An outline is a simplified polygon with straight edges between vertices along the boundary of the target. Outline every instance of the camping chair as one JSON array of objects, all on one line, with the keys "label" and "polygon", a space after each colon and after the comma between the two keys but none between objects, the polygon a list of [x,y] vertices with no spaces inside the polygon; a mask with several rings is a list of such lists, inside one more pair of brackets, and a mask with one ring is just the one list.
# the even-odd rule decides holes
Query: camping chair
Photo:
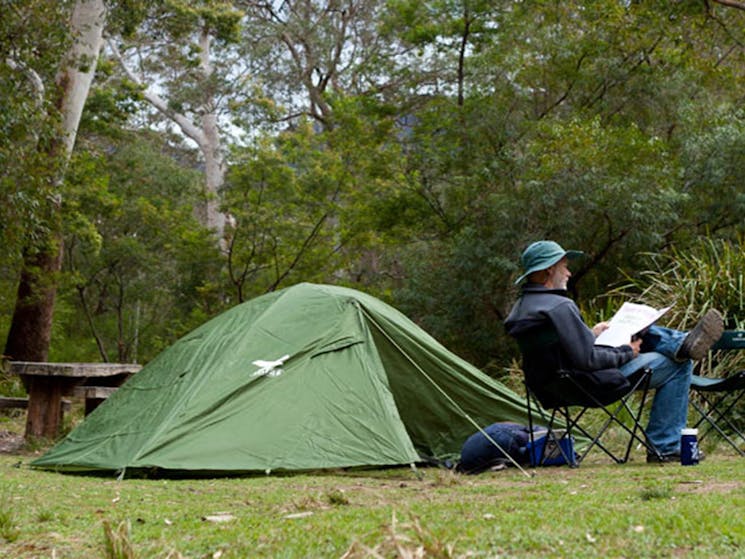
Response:
[{"label": "camping chair", "polygon": [[[745,443],[745,435],[732,421],[730,414],[745,393],[745,369],[720,378],[714,378],[698,375],[693,376],[691,387],[695,397],[690,400],[700,417],[693,427],[698,428],[703,422],[708,422],[708,428],[699,435],[699,442],[703,440],[709,432],[715,431],[737,451],[740,456],[745,456],[745,452],[732,437],[739,437]],[[745,330],[730,330],[724,332],[722,336],[711,349],[728,351],[745,349]]]},{"label": "camping chair", "polygon": [[[530,457],[532,466],[566,463],[573,467],[578,466],[593,448],[597,447],[618,464],[628,461],[631,449],[635,441],[644,446],[649,454],[660,455],[656,448],[650,443],[640,422],[641,416],[648,392],[651,375],[651,369],[642,369],[626,378],[617,368],[580,374],[566,369],[548,370],[542,357],[558,349],[558,337],[552,327],[541,326],[523,334],[517,340],[522,353],[531,449]],[[616,456],[601,439],[612,425],[618,426],[630,436],[623,457]],[[579,423],[589,409],[603,410],[605,420],[601,427],[593,433]],[[574,454],[572,441],[575,433],[587,438],[590,442],[581,455]],[[546,435],[541,441],[535,438],[534,409],[546,425]],[[641,396],[636,410],[632,409],[632,397],[636,391],[640,391]],[[633,424],[630,428],[624,421],[624,411]],[[548,418],[545,410],[552,412]]]},{"label": "camping chair", "polygon": [[[576,396],[558,400],[542,401],[525,381],[531,453],[531,466],[546,465],[566,463],[574,467],[578,466],[592,449],[596,446],[617,463],[624,463],[628,461],[631,449],[635,441],[644,446],[649,453],[659,453],[648,440],[640,422],[642,413],[647,396],[651,377],[651,369],[642,369],[630,377],[626,393],[615,400],[615,406],[611,406],[590,391],[568,371],[556,371],[557,379],[554,388],[562,385]],[[612,425],[618,426],[630,436],[623,457],[616,456],[602,441],[602,437]],[[579,422],[589,409],[600,409],[605,415],[605,422],[593,434]],[[580,456],[573,452],[573,440],[576,433],[585,437],[591,441]],[[547,427],[544,441],[536,439],[536,428],[534,424],[534,408]],[[635,391],[640,391],[641,396],[636,410],[632,409],[631,397]],[[626,423],[622,415],[624,411],[633,424],[630,428]],[[545,409],[551,412],[548,418]]]}]

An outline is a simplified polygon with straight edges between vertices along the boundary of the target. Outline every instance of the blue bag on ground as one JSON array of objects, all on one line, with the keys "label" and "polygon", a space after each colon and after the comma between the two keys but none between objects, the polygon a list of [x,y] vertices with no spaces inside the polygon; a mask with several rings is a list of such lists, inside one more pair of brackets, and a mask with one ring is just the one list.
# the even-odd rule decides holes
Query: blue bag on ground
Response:
[{"label": "blue bag on ground", "polygon": [[490,425],[484,428],[484,432],[499,445],[499,449],[482,431],[476,432],[465,441],[461,451],[461,459],[457,467],[460,473],[475,474],[485,471],[495,466],[511,463],[509,459],[500,449],[500,447],[519,464],[526,464],[530,462],[530,458],[527,448],[530,437],[528,427],[520,424],[503,422]]}]

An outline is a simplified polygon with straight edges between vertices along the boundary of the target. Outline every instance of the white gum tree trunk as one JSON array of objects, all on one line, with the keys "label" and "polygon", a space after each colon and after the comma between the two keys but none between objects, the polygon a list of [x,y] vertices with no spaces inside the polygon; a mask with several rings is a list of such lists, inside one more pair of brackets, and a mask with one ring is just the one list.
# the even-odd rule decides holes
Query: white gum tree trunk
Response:
[{"label": "white gum tree trunk", "polygon": [[67,157],[72,153],[82,112],[94,77],[98,57],[102,47],[106,13],[103,0],[78,0],[73,9],[70,26],[74,40],[71,48],[59,72],[56,80],[61,92],[59,108],[62,118],[64,135],[63,144]]},{"label": "white gum tree trunk", "polygon": [[[196,118],[191,119],[187,116],[172,109],[166,100],[157,93],[152,86],[147,85],[142,77],[134,72],[117,48],[113,41],[109,41],[108,45],[123,70],[132,81],[144,88],[144,98],[158,111],[178,126],[182,133],[196,143],[205,162],[205,180],[206,208],[205,225],[214,231],[222,247],[224,248],[225,227],[227,219],[225,214],[220,211],[220,189],[224,183],[225,173],[225,161],[222,149],[222,140],[217,121],[217,103],[213,96],[206,97]],[[200,54],[199,70],[206,84],[213,72],[211,60],[211,37],[206,26],[201,29],[199,37]]]},{"label": "white gum tree trunk", "polygon": [[[216,106],[212,99],[208,99],[203,106],[202,117],[202,139],[200,146],[205,162],[205,173],[207,198],[206,211],[207,226],[215,231],[221,241],[223,240],[226,221],[226,216],[220,210],[219,190],[223,185],[225,174],[225,164],[221,149],[221,141],[217,121]],[[210,59],[211,53],[211,38],[204,28],[200,34],[200,69],[205,80],[209,79],[213,71]]]}]

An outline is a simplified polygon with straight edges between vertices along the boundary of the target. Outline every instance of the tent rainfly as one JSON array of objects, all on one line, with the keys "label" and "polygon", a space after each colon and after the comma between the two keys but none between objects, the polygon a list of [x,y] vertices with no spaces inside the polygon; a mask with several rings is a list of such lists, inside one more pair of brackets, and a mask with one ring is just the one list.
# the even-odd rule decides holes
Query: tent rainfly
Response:
[{"label": "tent rainfly", "polygon": [[303,283],[242,303],[202,325],[153,359],[47,453],[32,463],[34,467],[67,471],[102,470],[123,471],[155,468],[185,472],[244,472],[410,464],[425,460],[456,458],[464,441],[476,430],[497,421],[527,422],[523,399],[442,346],[400,312],[372,296],[347,288]]}]

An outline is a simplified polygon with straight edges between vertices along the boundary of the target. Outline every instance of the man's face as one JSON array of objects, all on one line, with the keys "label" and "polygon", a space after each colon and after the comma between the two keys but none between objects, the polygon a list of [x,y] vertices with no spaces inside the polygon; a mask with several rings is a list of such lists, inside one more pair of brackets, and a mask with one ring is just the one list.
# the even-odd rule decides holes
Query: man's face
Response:
[{"label": "man's face", "polygon": [[549,289],[566,289],[568,281],[572,274],[571,273],[568,268],[568,259],[565,257],[554,265],[547,269],[548,274],[548,278],[545,284]]}]

